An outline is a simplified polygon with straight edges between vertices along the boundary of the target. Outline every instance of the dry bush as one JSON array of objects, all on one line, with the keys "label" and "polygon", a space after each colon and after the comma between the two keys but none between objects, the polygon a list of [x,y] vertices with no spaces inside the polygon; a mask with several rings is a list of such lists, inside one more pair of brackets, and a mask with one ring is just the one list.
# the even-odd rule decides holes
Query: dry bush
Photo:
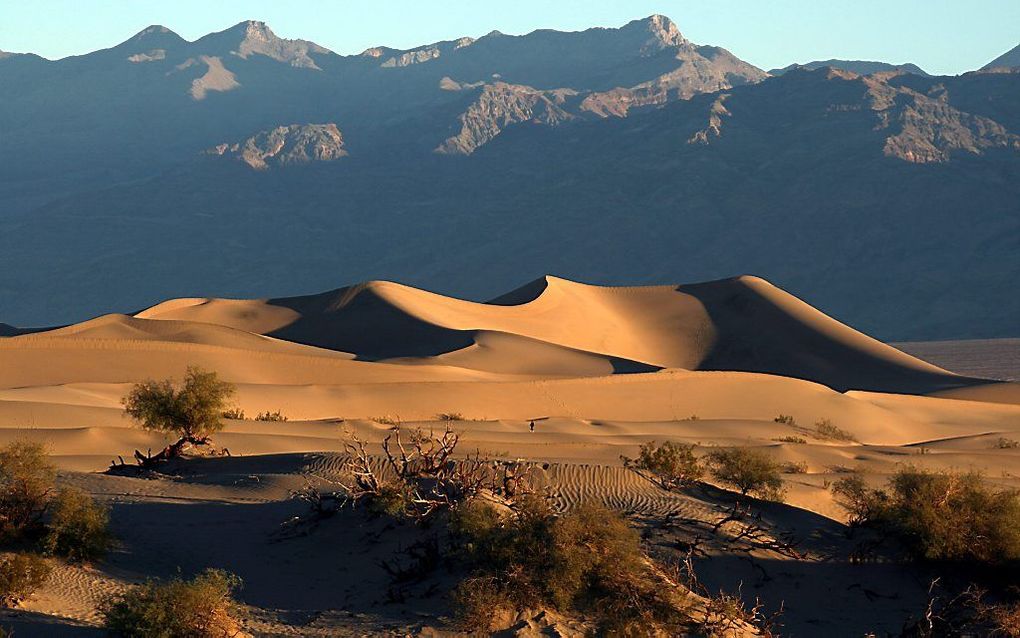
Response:
[{"label": "dry bush", "polygon": [[796,425],[794,417],[790,415],[781,414],[775,418],[774,417],[774,422],[789,425]]},{"label": "dry bush", "polygon": [[178,577],[163,583],[151,580],[134,587],[102,605],[100,611],[104,619],[104,626],[110,633],[127,638],[224,638],[240,635],[239,608],[232,595],[242,585],[239,578],[224,571],[209,569],[189,581]]},{"label": "dry bush", "polygon": [[352,433],[344,442],[346,457],[341,472],[342,478],[330,481],[341,489],[326,493],[310,487],[297,493],[297,497],[310,502],[317,517],[328,516],[347,504],[356,505],[363,502],[371,512],[424,522],[438,512],[452,509],[471,498],[483,493],[498,499],[510,499],[536,491],[531,482],[529,468],[519,461],[483,459],[479,453],[455,460],[453,456],[459,441],[459,435],[448,429],[441,435],[414,429],[404,440],[400,427],[395,427],[381,444],[383,468],[374,463],[367,445]]},{"label": "dry bush", "polygon": [[1003,437],[999,437],[996,442],[994,447],[998,449],[1013,449],[1020,448],[1020,442],[1014,439]]},{"label": "dry bush", "polygon": [[464,420],[462,413],[456,412],[449,412],[447,413],[440,413],[436,415],[436,419],[442,421],[460,421]]},{"label": "dry bush", "polygon": [[15,606],[27,599],[40,587],[44,584],[51,571],[51,566],[43,557],[30,553],[15,553],[0,557],[0,606],[10,607]]},{"label": "dry bush", "polygon": [[554,517],[544,499],[522,498],[509,512],[502,514],[482,502],[459,509],[451,516],[451,530],[463,557],[474,570],[453,592],[457,616],[462,628],[475,631],[492,629],[490,610],[555,609],[565,613],[580,614],[597,622],[602,635],[679,635],[693,623],[688,592],[667,580],[641,552],[639,536],[622,517],[600,506],[584,505],[561,517]]},{"label": "dry bush", "polygon": [[18,539],[39,528],[56,476],[56,469],[49,459],[42,444],[25,441],[15,441],[0,449],[0,542]]},{"label": "dry bush", "polygon": [[829,419],[824,419],[815,423],[813,435],[818,439],[839,441],[844,442],[857,442],[858,440],[853,434],[836,426]]},{"label": "dry bush", "polygon": [[98,503],[88,493],[76,488],[63,488],[58,492],[51,505],[51,515],[43,542],[43,547],[47,553],[64,557],[73,562],[86,562],[100,557],[108,550],[111,540],[109,529],[109,512],[106,507]]},{"label": "dry bush", "polygon": [[805,444],[808,442],[804,438],[796,436],[786,436],[782,437],[773,438],[772,440],[778,442],[784,443],[799,444]]},{"label": "dry bush", "polygon": [[704,476],[705,468],[693,452],[694,445],[677,443],[668,441],[657,447],[654,440],[641,445],[637,459],[633,459],[620,455],[625,467],[636,470],[650,473],[651,477],[664,489],[670,489],[688,486],[697,482]]},{"label": "dry bush", "polygon": [[187,444],[196,445],[208,444],[210,436],[224,428],[221,418],[226,408],[226,401],[235,391],[234,385],[219,380],[216,372],[207,372],[195,367],[188,367],[183,383],[177,388],[172,380],[156,381],[146,381],[135,385],[122,402],[126,414],[138,422],[144,429],[179,436],[179,440],[167,447],[155,456],[147,456],[136,450],[135,457],[142,466],[178,456]]},{"label": "dry bush", "polygon": [[848,511],[850,524],[869,526],[897,536],[919,560],[975,561],[985,563],[1004,563],[1020,559],[1020,495],[1014,490],[997,490],[986,485],[978,472],[933,471],[906,466],[891,477],[885,489],[869,489],[858,475],[841,479],[832,486],[837,499]]},{"label": "dry bush", "polygon": [[806,474],[808,471],[808,464],[804,461],[789,461],[781,464],[781,471],[785,474]]},{"label": "dry bush", "polygon": [[752,495],[765,500],[782,501],[784,497],[784,489],[781,473],[781,466],[764,452],[747,448],[729,448],[714,450],[708,454],[708,459],[712,474],[718,481],[736,488],[743,496]]},{"label": "dry bush", "polygon": [[392,417],[388,415],[376,417],[372,417],[368,420],[378,423],[382,425],[387,425],[395,427],[399,427],[402,423],[401,419],[398,417]]},{"label": "dry bush", "polygon": [[223,411],[221,414],[222,417],[226,419],[237,420],[245,420],[246,416],[244,410],[238,407],[234,407]]},{"label": "dry bush", "polygon": [[289,418],[282,414],[280,410],[273,412],[266,411],[258,413],[254,419],[255,421],[270,422],[287,422]]}]

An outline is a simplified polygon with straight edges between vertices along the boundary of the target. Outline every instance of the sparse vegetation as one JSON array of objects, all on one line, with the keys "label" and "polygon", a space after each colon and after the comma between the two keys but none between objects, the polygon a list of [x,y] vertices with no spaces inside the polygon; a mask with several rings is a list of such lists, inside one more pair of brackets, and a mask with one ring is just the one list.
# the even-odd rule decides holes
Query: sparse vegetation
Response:
[{"label": "sparse vegetation", "polygon": [[234,407],[223,411],[221,414],[222,417],[226,419],[237,420],[245,420],[246,416],[244,410],[238,407]]},{"label": "sparse vegetation", "polygon": [[264,422],[287,422],[289,418],[282,414],[281,410],[277,410],[273,412],[266,411],[258,413],[254,420]]},{"label": "sparse vegetation", "polygon": [[56,476],[56,469],[49,459],[42,444],[25,441],[15,441],[0,449],[0,541],[16,540],[39,528]]},{"label": "sparse vegetation", "polygon": [[774,422],[793,426],[797,424],[793,416],[789,415],[781,414],[774,418]]},{"label": "sparse vegetation", "polygon": [[472,631],[491,630],[494,617],[511,610],[550,608],[566,613],[578,613],[597,622],[603,635],[678,635],[694,623],[689,593],[666,579],[642,554],[638,534],[618,515],[599,506],[585,505],[561,517],[554,517],[543,499],[527,498],[503,515],[482,502],[456,511],[451,524],[474,572],[454,590],[453,597],[461,627]]},{"label": "sparse vegetation", "polygon": [[89,494],[77,488],[63,488],[58,492],[51,505],[52,512],[43,543],[44,550],[50,554],[64,557],[73,562],[85,562],[101,557],[107,550],[110,544],[109,523],[109,513],[107,508],[95,502]]},{"label": "sparse vegetation", "polygon": [[698,481],[703,477],[705,469],[698,457],[693,453],[694,445],[667,441],[656,447],[654,440],[641,445],[637,459],[620,456],[625,467],[649,473],[653,479],[664,489],[670,489],[688,486]]},{"label": "sparse vegetation", "polygon": [[1020,559],[1020,496],[1015,490],[996,490],[986,485],[980,474],[973,472],[964,473],[949,471],[936,472],[905,466],[891,477],[885,490],[869,488],[858,474],[834,482],[832,489],[837,499],[848,511],[848,524],[871,527],[897,536],[919,560],[975,561],[986,563],[1003,563]]},{"label": "sparse vegetation", "polygon": [[780,465],[764,452],[747,448],[727,448],[714,450],[708,454],[709,465],[713,476],[722,483],[736,488],[743,496],[750,495],[766,500],[783,501],[784,491]]},{"label": "sparse vegetation", "polygon": [[796,436],[785,436],[783,437],[773,438],[772,440],[777,442],[795,444],[805,444],[808,442],[804,438]]},{"label": "sparse vegetation", "polygon": [[0,606],[9,607],[15,606],[30,597],[47,579],[51,571],[51,566],[44,558],[36,554],[28,553],[14,553],[0,557]]},{"label": "sparse vegetation", "polygon": [[1014,439],[1003,437],[999,437],[996,442],[994,447],[998,449],[1015,449],[1020,448],[1020,442]]},{"label": "sparse vegetation", "polygon": [[857,438],[851,433],[836,426],[829,419],[823,419],[815,423],[813,434],[816,438],[826,440],[832,440],[844,442],[858,442]]},{"label": "sparse vegetation", "polygon": [[440,413],[436,415],[436,419],[440,421],[461,421],[465,419],[462,414],[458,412],[448,412],[446,413]]},{"label": "sparse vegetation", "polygon": [[224,428],[221,419],[226,407],[226,400],[235,392],[234,385],[220,380],[215,372],[208,372],[196,367],[188,367],[183,383],[177,388],[172,380],[156,381],[146,381],[135,385],[122,401],[126,414],[137,421],[144,429],[179,436],[178,441],[168,446],[156,456],[147,456],[136,450],[135,455],[141,465],[146,465],[178,456],[186,445],[203,445],[209,443],[209,437]]},{"label": "sparse vegetation", "polygon": [[403,421],[398,417],[394,417],[387,415],[384,416],[372,417],[368,420],[378,423],[382,425],[388,425],[394,427],[399,427]]},{"label": "sparse vegetation", "polygon": [[781,471],[785,474],[806,474],[808,471],[808,464],[804,461],[790,461],[781,464]]},{"label": "sparse vegetation", "polygon": [[238,620],[239,608],[232,595],[241,585],[240,578],[221,570],[207,570],[190,580],[176,578],[163,583],[152,580],[137,586],[111,600],[101,607],[105,628],[113,634],[127,638],[179,638],[222,638],[237,635],[240,629]]}]

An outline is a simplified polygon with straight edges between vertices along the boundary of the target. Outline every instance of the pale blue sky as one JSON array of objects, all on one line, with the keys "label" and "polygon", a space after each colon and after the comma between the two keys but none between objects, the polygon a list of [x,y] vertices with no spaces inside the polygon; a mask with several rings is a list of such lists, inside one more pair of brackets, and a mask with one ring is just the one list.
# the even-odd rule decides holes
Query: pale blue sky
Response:
[{"label": "pale blue sky", "polygon": [[818,59],[843,58],[916,63],[932,73],[953,74],[975,69],[1020,43],[1020,0],[617,0],[519,0],[499,3],[488,0],[291,1],[275,0],[106,0],[0,0],[0,50],[37,53],[52,59],[113,46],[150,24],[163,24],[190,40],[248,19],[265,20],[279,36],[312,40],[337,52],[350,55],[377,44],[405,48],[439,40],[482,35],[494,29],[516,35],[540,28],[577,30],[592,26],[618,26],[630,20],[656,13],[668,15],[692,42],[722,46],[763,69]]}]

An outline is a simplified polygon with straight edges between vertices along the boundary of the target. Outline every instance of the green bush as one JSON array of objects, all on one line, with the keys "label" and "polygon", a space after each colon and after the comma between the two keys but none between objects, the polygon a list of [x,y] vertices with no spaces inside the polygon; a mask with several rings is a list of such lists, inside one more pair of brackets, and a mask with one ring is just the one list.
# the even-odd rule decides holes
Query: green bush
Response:
[{"label": "green bush", "polygon": [[16,441],[0,448],[0,541],[9,541],[22,537],[25,533],[38,526],[45,510],[49,495],[54,485],[56,474],[56,468],[50,461],[43,446],[36,442]]},{"label": "green bush", "polygon": [[765,453],[747,448],[714,449],[708,456],[712,474],[718,481],[736,488],[744,496],[749,494],[765,500],[783,501],[784,495],[784,488],[781,474],[782,466]]},{"label": "green bush", "polygon": [[596,620],[603,635],[680,634],[692,621],[687,597],[656,574],[640,549],[639,535],[620,516],[600,506],[584,505],[561,517],[554,516],[542,498],[529,497],[505,515],[476,508],[492,507],[482,504],[465,507],[455,513],[451,528],[474,572],[454,590],[453,597],[461,627],[474,631],[491,629],[492,611],[531,609],[552,608],[567,613],[581,613]]},{"label": "green bush", "polygon": [[0,557],[0,606],[10,607],[16,605],[30,597],[47,579],[51,571],[51,566],[43,557],[29,553],[16,553]]},{"label": "green bush", "polygon": [[772,440],[778,442],[784,443],[799,444],[805,444],[808,442],[804,438],[796,436],[786,436],[782,437],[773,438]]},{"label": "green bush", "polygon": [[440,413],[436,415],[437,420],[444,421],[460,421],[464,420],[462,413],[456,412],[449,412],[447,413]]},{"label": "green bush", "polygon": [[216,372],[208,372],[196,367],[189,367],[182,383],[178,388],[171,380],[157,381],[146,381],[135,385],[122,401],[126,414],[139,422],[144,429],[176,435],[181,438],[175,445],[174,454],[178,453],[184,443],[201,444],[206,443],[209,436],[225,427],[221,418],[227,408],[226,401],[235,391],[234,385],[219,380]]},{"label": "green bush", "polygon": [[222,638],[239,633],[238,606],[231,594],[242,585],[239,578],[222,570],[208,569],[190,580],[176,578],[163,583],[151,580],[132,588],[101,606],[100,611],[104,619],[104,626],[110,633],[127,638]]},{"label": "green bush", "polygon": [[637,459],[621,457],[625,466],[650,472],[664,489],[688,486],[698,481],[703,477],[705,470],[701,462],[693,452],[694,445],[677,443],[668,441],[657,447],[653,441],[641,445]]},{"label": "green bush", "polygon": [[789,425],[794,425],[796,424],[795,420],[793,416],[781,414],[775,418],[774,417],[774,422]]},{"label": "green bush", "polygon": [[849,512],[848,523],[873,527],[897,536],[919,560],[973,561],[984,563],[1003,563],[1020,559],[1020,494],[1014,490],[996,490],[986,485],[980,473],[945,471],[936,472],[905,466],[891,477],[885,489],[869,489],[858,475],[836,481],[833,488],[836,498]]},{"label": "green bush", "polygon": [[85,562],[101,557],[109,547],[111,539],[108,529],[109,525],[109,513],[106,507],[98,503],[88,493],[76,488],[64,488],[59,491],[51,505],[52,513],[43,542],[43,547],[47,553],[64,557],[73,562]]}]

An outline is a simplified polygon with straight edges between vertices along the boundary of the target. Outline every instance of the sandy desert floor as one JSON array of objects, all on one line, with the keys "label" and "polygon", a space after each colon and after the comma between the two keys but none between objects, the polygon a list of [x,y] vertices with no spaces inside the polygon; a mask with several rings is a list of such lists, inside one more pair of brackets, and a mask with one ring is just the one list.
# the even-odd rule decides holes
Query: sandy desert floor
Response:
[{"label": "sandy desert floor", "polygon": [[[313,636],[436,633],[448,611],[439,580],[396,590],[379,561],[411,543],[417,531],[345,513],[303,537],[281,538],[280,525],[305,508],[290,492],[338,471],[344,432],[378,443],[394,422],[426,429],[452,428],[463,435],[461,450],[532,462],[563,510],[592,499],[628,513],[656,555],[675,555],[687,532],[677,521],[718,517],[732,495],[709,486],[680,494],[662,490],[622,467],[619,459],[649,440],[763,448],[782,461],[804,464],[807,472],[787,474],[788,503],[758,505],[770,533],[795,541],[796,553],[780,552],[749,541],[738,547],[709,541],[696,567],[706,583],[783,609],[784,636],[849,636],[898,631],[907,617],[922,610],[932,572],[880,562],[851,566],[842,512],[826,488],[839,474],[858,469],[875,485],[904,462],[932,468],[980,469],[994,483],[1020,487],[1020,449],[1000,449],[999,438],[1020,439],[1020,385],[1002,380],[1017,377],[1016,343],[955,342],[902,345],[940,367],[858,333],[759,278],[749,277],[686,286],[603,288],[547,277],[485,304],[457,300],[391,283],[375,282],[306,297],[270,300],[178,299],[129,315],[107,315],[80,324],[0,338],[0,444],[23,438],[45,442],[61,470],[60,481],[81,486],[110,505],[117,548],[90,568],[60,566],[43,590],[21,608],[0,616],[21,636],[98,635],[96,602],[135,581],[223,566],[245,579],[241,599],[252,609],[248,629],[258,635]],[[232,456],[181,460],[164,477],[144,478],[104,474],[113,459],[168,443],[136,427],[122,414],[120,400],[138,380],[181,376],[189,365],[198,365],[237,385],[236,405],[249,415],[279,409],[289,421],[230,420],[215,442]],[[814,437],[813,424],[825,418],[855,436],[856,443]],[[547,620],[522,618],[517,635],[539,634]],[[782,437],[802,437],[806,443],[780,443]],[[775,422],[779,414],[794,416],[793,424]]]}]

